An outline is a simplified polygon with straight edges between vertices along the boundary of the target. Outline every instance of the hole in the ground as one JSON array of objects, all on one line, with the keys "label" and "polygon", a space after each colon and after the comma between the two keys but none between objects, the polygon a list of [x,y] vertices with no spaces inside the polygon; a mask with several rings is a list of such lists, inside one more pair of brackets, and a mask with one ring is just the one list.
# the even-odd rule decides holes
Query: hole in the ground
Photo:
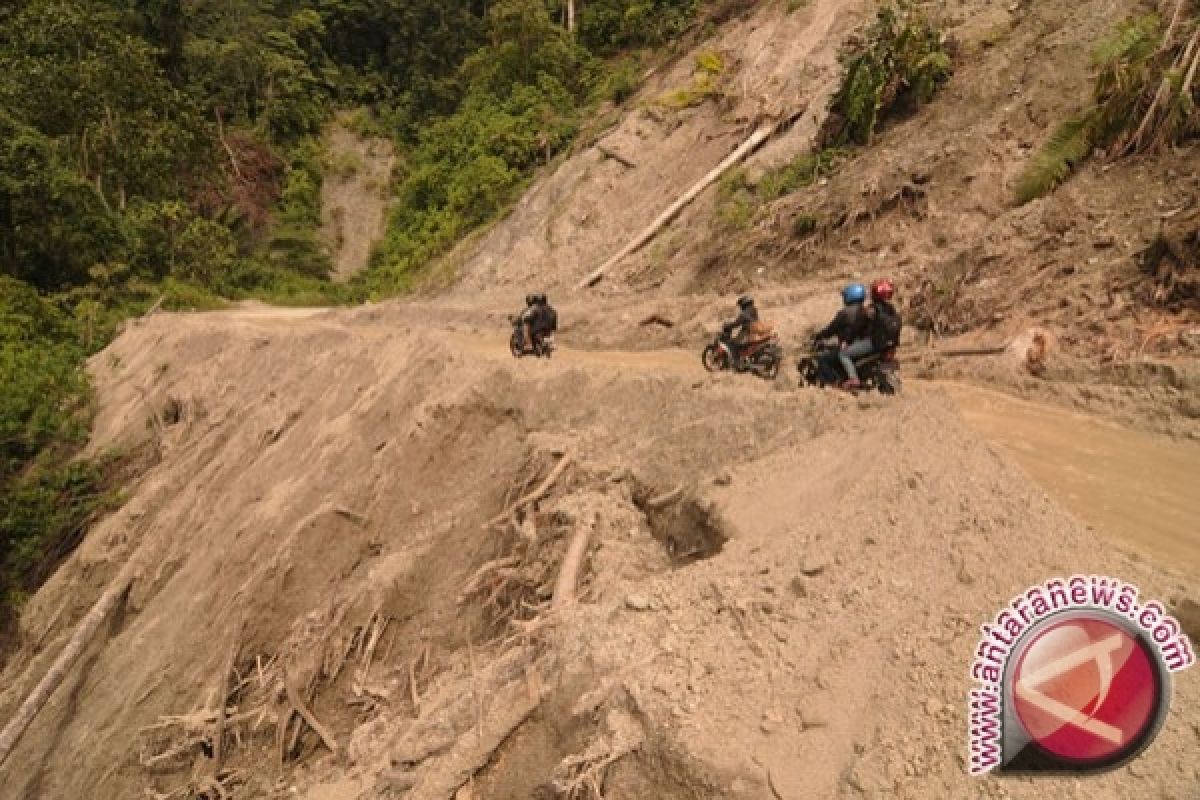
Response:
[{"label": "hole in the ground", "polygon": [[163,425],[167,427],[173,426],[177,424],[183,419],[185,411],[183,405],[180,400],[173,396],[169,396],[160,415]]},{"label": "hole in the ground", "polygon": [[664,503],[653,502],[648,496],[634,498],[645,517],[656,539],[661,543],[671,559],[673,566],[681,566],[719,554],[728,538],[722,522],[709,505],[686,493],[682,493],[679,497]]}]

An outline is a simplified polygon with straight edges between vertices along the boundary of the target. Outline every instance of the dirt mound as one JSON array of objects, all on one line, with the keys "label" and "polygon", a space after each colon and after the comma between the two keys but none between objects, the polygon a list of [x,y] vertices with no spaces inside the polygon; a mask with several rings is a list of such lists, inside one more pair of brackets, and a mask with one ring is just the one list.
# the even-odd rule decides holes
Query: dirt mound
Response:
[{"label": "dirt mound", "polygon": [[[392,310],[368,309],[299,320],[265,314],[161,315],[134,326],[94,362],[101,404],[95,446],[151,438],[163,457],[25,610],[25,647],[7,668],[0,705],[7,716],[100,589],[134,551],[147,563],[120,613],[36,721],[1,776],[16,798],[207,793],[216,718],[223,717],[221,780],[233,797],[557,798],[585,796],[593,780],[611,798],[835,797],[886,792],[901,797],[1044,796],[1048,785],[968,780],[962,765],[967,668],[979,622],[1024,585],[1067,571],[1115,572],[1160,595],[1178,588],[1155,568],[1114,556],[964,429],[949,400],[934,393],[890,401],[778,390],[764,383],[704,374],[656,354],[590,353],[548,362],[517,362],[465,331],[445,336],[406,331]],[[1089,797],[1183,796],[1199,777],[1183,761],[1200,698],[1190,674],[1180,681],[1168,727],[1137,767],[1088,782]]]}]

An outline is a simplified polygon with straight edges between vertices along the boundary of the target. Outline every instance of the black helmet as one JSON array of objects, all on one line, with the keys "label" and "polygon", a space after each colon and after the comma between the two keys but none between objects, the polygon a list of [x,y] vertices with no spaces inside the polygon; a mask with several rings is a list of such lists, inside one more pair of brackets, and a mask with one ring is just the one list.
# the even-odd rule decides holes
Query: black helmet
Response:
[{"label": "black helmet", "polygon": [[738,298],[737,303],[738,307],[744,309],[750,307],[754,305],[754,301],[752,297],[748,295],[743,295]]},{"label": "black helmet", "polygon": [[542,305],[546,305],[548,302],[547,296],[545,293],[541,293],[536,296],[537,302]]},{"label": "black helmet", "polygon": [[525,300],[527,306],[533,306],[537,301],[538,295],[530,293],[526,295]]}]

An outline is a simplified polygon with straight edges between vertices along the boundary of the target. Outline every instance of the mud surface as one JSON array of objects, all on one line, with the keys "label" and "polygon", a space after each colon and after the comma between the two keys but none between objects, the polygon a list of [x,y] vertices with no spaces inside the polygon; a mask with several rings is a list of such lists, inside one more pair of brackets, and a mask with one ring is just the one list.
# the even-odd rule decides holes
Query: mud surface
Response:
[{"label": "mud surface", "polygon": [[1098,417],[1026,401],[996,391],[959,384],[938,384],[952,396],[965,419],[1004,454],[1020,465],[1060,503],[1126,550],[1148,560],[1186,572],[1192,579],[1200,579],[1200,514],[1195,506],[1196,484],[1200,471],[1200,443],[1126,429]]},{"label": "mud surface", "polygon": [[[820,0],[787,14],[783,3],[738,4],[703,44],[726,62],[718,95],[695,108],[667,109],[658,98],[692,83],[696,52],[662,64],[625,108],[606,109],[577,152],[549,167],[510,213],[431,269],[440,298],[343,310],[247,308],[212,314],[160,314],[136,321],[92,364],[98,407],[91,447],[147,445],[160,457],[23,611],[20,649],[0,674],[0,720],[40,678],[102,589],[131,557],[144,564],[122,608],[75,666],[0,773],[1,800],[135,797],[333,800],[581,800],[599,786],[608,800],[798,800],[810,798],[1194,800],[1199,782],[1200,670],[1181,674],[1164,731],[1139,761],[1098,778],[968,779],[965,768],[967,674],[981,624],[1015,593],[1058,574],[1111,573],[1165,599],[1197,586],[1196,435],[1195,309],[1142,308],[1147,287],[1131,261],[1151,225],[1197,186],[1195,157],[1176,154],[1084,170],[1051,198],[1013,209],[1009,185],[1039,142],[1089,94],[1091,45],[1133,6],[1099,0],[1000,5],[970,0],[939,10],[960,48],[954,80],[927,109],[891,126],[833,177],[763,207],[743,230],[716,225],[714,187],[592,291],[571,287],[742,141],[760,120],[808,104],[808,112],[744,165],[752,177],[807,150],[837,76],[837,51],[868,10],[857,1]],[[1003,353],[979,368],[915,367],[898,399],[797,390],[793,365],[809,333],[836,312],[838,286],[880,270],[898,279],[902,304],[940,331],[1010,342],[1044,322],[1055,346],[1033,365],[1025,352]],[[790,355],[777,383],[701,370],[699,353],[736,294],[751,288]],[[344,275],[361,264],[382,218],[383,196],[367,185],[388,154],[373,152],[368,169],[326,183],[326,208],[347,208],[338,266]],[[505,317],[529,290],[548,291],[559,310],[561,348],[551,361],[510,358]],[[1046,403],[945,382],[988,380]],[[211,760],[217,718],[226,720],[220,769]],[[816,236],[798,233],[798,214],[818,220]],[[634,161],[633,168],[602,155],[594,140]]]}]

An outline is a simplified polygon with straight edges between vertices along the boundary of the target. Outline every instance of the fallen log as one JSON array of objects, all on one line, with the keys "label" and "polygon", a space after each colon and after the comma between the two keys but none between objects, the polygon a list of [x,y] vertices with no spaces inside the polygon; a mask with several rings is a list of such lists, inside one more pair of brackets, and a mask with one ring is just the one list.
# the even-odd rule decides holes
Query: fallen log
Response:
[{"label": "fallen log", "polygon": [[299,692],[285,679],[284,684],[286,696],[294,711],[318,736],[329,750],[336,756],[340,754],[340,750],[336,740],[332,734],[319,720],[301,697]]},{"label": "fallen log", "polygon": [[683,495],[685,487],[682,483],[673,489],[661,495],[650,499],[645,502],[645,508],[649,510],[659,510],[679,500]]},{"label": "fallen log", "polygon": [[551,608],[555,610],[568,606],[574,602],[578,576],[587,547],[591,529],[594,524],[594,520],[590,520],[577,526],[568,547],[553,591]]},{"label": "fallen log", "polygon": [[541,695],[529,695],[525,680],[517,680],[492,693],[492,712],[484,718],[476,735],[460,735],[450,750],[433,764],[406,796],[410,800],[452,800],[463,786],[492,760],[495,753],[504,743],[534,712],[541,703]]},{"label": "fallen log", "polygon": [[956,357],[961,356],[992,355],[1002,354],[1008,349],[1007,345],[998,346],[944,350],[933,350],[932,354],[938,356]]},{"label": "fallen log", "polygon": [[105,590],[92,608],[78,624],[70,639],[50,669],[29,695],[0,734],[0,767],[4,764],[25,731],[83,652],[102,623],[119,605],[141,568],[137,560],[131,560]]},{"label": "fallen log", "polygon": [[761,125],[734,151],[682,195],[656,218],[652,223],[600,266],[589,274],[577,285],[577,289],[587,288],[595,284],[614,266],[627,256],[635,252],[648,242],[703,191],[729,169],[752,153],[776,132],[802,114],[807,109],[806,105],[798,111],[778,121]]},{"label": "fallen log", "polygon": [[227,701],[230,690],[230,677],[234,670],[245,624],[245,616],[243,614],[232,638],[232,643],[226,659],[223,663],[218,687],[216,718],[213,725],[212,758],[207,774],[214,779],[220,774],[223,765],[225,753],[224,746],[224,737],[227,724]]},{"label": "fallen log", "polygon": [[606,157],[617,161],[624,166],[631,169],[636,168],[637,164],[619,153],[601,144],[597,143],[595,146],[600,153]]}]

